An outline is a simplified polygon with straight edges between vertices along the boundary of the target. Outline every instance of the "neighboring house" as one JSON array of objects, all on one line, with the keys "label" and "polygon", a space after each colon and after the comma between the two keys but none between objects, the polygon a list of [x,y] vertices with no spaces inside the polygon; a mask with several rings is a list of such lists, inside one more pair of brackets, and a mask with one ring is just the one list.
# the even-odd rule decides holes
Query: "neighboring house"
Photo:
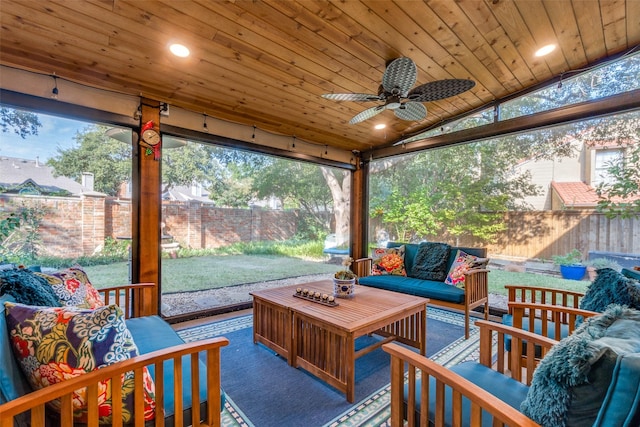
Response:
[{"label": "neighboring house", "polygon": [[70,178],[62,176],[54,177],[54,171],[52,167],[40,162],[38,158],[31,160],[9,157],[0,156],[0,192],[12,194],[35,195],[72,196],[79,196],[88,194],[95,195],[105,195],[93,190],[93,174],[89,173],[83,173],[82,178],[83,184],[78,183]]},{"label": "neighboring house", "polygon": [[196,201],[207,204],[212,204],[215,202],[209,198],[209,192],[206,191],[201,184],[195,184],[191,186],[174,186],[162,194],[162,200],[175,201],[180,201],[184,202],[189,201]]},{"label": "neighboring house", "polygon": [[600,142],[573,140],[572,143],[578,154],[572,157],[560,157],[550,160],[544,159],[540,160],[532,159],[524,161],[517,166],[520,171],[528,171],[531,175],[532,182],[542,189],[542,195],[526,197],[523,201],[536,210],[591,209],[596,209],[598,198],[595,189],[600,183],[605,182],[610,178],[607,171],[609,162],[623,157],[625,152],[625,143],[621,144],[615,141]]}]

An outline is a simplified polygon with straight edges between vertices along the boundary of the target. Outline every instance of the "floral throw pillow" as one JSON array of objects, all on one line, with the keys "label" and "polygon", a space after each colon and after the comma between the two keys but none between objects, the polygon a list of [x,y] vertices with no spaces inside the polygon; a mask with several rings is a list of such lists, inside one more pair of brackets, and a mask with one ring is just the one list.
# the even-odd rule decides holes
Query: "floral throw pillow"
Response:
[{"label": "floral throw pillow", "polygon": [[[126,325],[123,311],[116,305],[105,306],[94,310],[80,309],[72,307],[51,307],[31,306],[15,303],[5,303],[6,317],[10,341],[16,358],[33,389],[40,389],[138,355],[138,350]],[[132,420],[134,407],[133,395],[134,387],[134,372],[130,371],[122,375],[122,395],[123,405],[122,420],[126,423]],[[99,423],[111,425],[112,413],[110,379],[99,383]],[[147,368],[143,370],[145,420],[152,420],[155,416],[155,386]],[[81,424],[87,422],[86,388],[77,390],[73,393],[74,419]],[[50,402],[54,410],[60,410],[59,402]]]},{"label": "floral throw pillow", "polygon": [[85,271],[78,267],[73,267],[51,273],[33,273],[46,279],[53,289],[59,300],[62,306],[72,306],[82,308],[94,309],[105,305],[101,298],[99,293],[91,283]]},{"label": "floral throw pillow", "polygon": [[462,250],[458,250],[454,261],[452,264],[445,280],[446,284],[464,287],[465,273],[472,268],[484,268],[488,263],[488,258],[482,258],[468,254]]},{"label": "floral throw pillow", "polygon": [[405,245],[401,246],[392,248],[377,248],[372,250],[372,270],[371,275],[394,275],[407,276],[404,263]]}]

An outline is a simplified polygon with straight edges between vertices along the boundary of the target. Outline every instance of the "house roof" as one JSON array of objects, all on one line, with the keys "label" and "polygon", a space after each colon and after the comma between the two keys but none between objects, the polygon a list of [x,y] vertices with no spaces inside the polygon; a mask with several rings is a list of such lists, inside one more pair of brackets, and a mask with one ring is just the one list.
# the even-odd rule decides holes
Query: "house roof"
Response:
[{"label": "house roof", "polygon": [[63,176],[54,177],[53,168],[36,160],[32,160],[10,157],[0,156],[0,187],[4,191],[11,193],[45,194],[66,195],[73,195],[78,196],[83,194],[102,195],[102,194],[85,187],[73,180]]},{"label": "house roof", "polygon": [[[2,0],[2,40],[0,65],[39,74],[32,95],[49,98],[56,82],[61,103],[75,101],[67,96],[73,83],[167,103],[204,116],[259,129],[254,140],[266,140],[260,131],[297,138],[298,148],[307,141],[325,151],[325,145],[349,152],[389,147],[406,137],[509,96],[567,76],[640,45],[640,8],[635,0],[530,1],[520,0],[412,2],[408,1],[318,1],[298,0],[276,1],[156,1],[118,0],[59,2]],[[355,125],[348,124],[352,117],[380,102],[338,102],[320,97],[327,93],[360,93],[376,95],[388,62],[402,56],[411,58],[417,65],[417,85],[445,79],[473,79],[476,86],[460,95],[424,102],[429,114],[423,120],[403,121],[384,109],[375,118]],[[166,46],[174,39],[190,47],[191,56],[181,59],[170,55]],[[17,77],[3,84],[3,88],[19,92],[32,89]],[[534,57],[535,50],[552,41],[558,47],[546,57]],[[384,131],[373,131],[372,126],[380,121],[388,124]]]},{"label": "house roof", "polygon": [[565,207],[582,208],[595,208],[599,199],[593,187],[583,182],[558,182],[552,181],[551,184],[552,188],[561,200]]},{"label": "house roof", "polygon": [[185,186],[176,186],[172,187],[162,195],[162,199],[165,200],[186,202],[189,201],[197,201],[203,203],[212,204],[215,202],[208,197],[209,193],[203,189],[200,191],[200,195],[196,195],[191,187]]},{"label": "house roof", "polygon": [[[570,208],[595,208],[599,200],[598,195],[593,187],[583,182],[559,182],[551,181],[551,187],[562,201],[564,206]],[[618,197],[613,197],[612,201],[616,203],[625,202],[631,202],[640,199],[640,196],[635,196],[625,199]]]}]

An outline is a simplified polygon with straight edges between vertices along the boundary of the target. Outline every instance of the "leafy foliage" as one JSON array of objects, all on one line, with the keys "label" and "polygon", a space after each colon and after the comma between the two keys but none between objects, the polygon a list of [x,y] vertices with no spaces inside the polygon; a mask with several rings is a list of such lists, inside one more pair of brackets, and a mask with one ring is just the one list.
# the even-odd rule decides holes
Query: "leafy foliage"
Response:
[{"label": "leafy foliage", "polygon": [[99,125],[92,125],[87,127],[81,132],[77,132],[74,138],[76,147],[65,150],[58,148],[56,156],[48,160],[47,164],[53,168],[56,176],[66,176],[80,183],[83,171],[93,173],[94,177],[94,189],[112,196],[116,195],[121,184],[131,179],[131,147],[106,135],[106,127]]},{"label": "leafy foliage", "polygon": [[640,215],[640,140],[627,150],[627,156],[616,161],[611,162],[608,166],[608,172],[612,180],[603,182],[596,188],[596,192],[600,199],[598,202],[598,210],[605,213],[608,217],[615,217],[628,218]]},{"label": "leafy foliage", "polygon": [[38,128],[42,126],[37,114],[35,113],[3,107],[0,110],[0,127],[3,133],[9,132],[11,130],[22,138],[25,139],[27,135],[38,135]]},{"label": "leafy foliage", "polygon": [[38,258],[38,252],[42,241],[39,231],[42,221],[46,213],[46,209],[38,205],[30,206],[22,201],[22,206],[0,221],[0,261],[5,262],[24,263],[28,263],[32,262]]}]

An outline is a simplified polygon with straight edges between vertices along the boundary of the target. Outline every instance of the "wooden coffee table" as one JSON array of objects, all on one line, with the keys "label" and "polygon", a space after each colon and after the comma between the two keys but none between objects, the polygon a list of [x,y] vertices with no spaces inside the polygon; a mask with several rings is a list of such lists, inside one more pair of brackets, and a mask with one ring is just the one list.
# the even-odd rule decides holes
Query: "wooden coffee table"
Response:
[{"label": "wooden coffee table", "polygon": [[[296,288],[301,287],[315,290],[332,295],[333,290],[333,282],[329,280],[252,292],[254,304],[254,342],[263,344],[287,359],[292,367],[301,367],[346,394],[347,401],[354,402],[355,360],[387,342],[395,340],[418,348],[422,355],[426,355],[426,306],[429,299],[357,285],[354,297],[347,299],[336,299],[339,305],[332,307],[294,297]],[[376,334],[385,338],[368,347],[355,352],[355,339],[366,334]]]}]

